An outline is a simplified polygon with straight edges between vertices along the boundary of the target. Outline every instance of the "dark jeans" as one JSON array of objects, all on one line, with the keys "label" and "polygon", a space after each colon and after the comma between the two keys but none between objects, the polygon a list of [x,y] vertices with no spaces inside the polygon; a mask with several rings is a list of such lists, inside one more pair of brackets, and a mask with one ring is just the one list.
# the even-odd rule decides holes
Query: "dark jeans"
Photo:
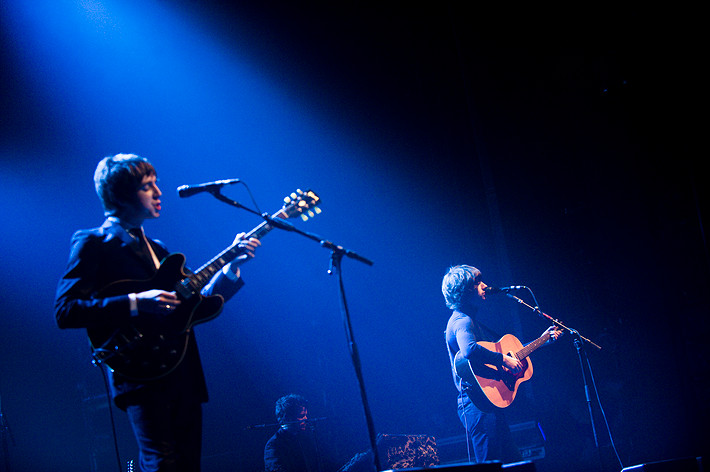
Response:
[{"label": "dark jeans", "polygon": [[463,394],[458,397],[458,415],[467,432],[467,437],[472,448],[472,453],[468,456],[473,463],[496,460],[506,463],[521,460],[520,452],[513,442],[509,426],[505,418],[504,411],[499,409],[491,412],[483,412],[473,404],[467,395]]},{"label": "dark jeans", "polygon": [[159,398],[154,398],[137,405],[128,406],[126,410],[139,447],[140,457],[140,472],[199,472],[200,468],[202,425],[202,405],[196,402],[182,403]]}]

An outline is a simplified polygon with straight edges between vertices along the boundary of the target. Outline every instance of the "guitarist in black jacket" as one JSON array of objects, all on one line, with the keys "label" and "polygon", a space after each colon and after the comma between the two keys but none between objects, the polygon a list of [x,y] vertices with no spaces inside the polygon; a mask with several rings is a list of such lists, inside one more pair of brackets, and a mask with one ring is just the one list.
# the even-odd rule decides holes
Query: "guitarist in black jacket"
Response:
[{"label": "guitarist in black jacket", "polygon": [[[55,317],[59,328],[86,328],[93,345],[94,338],[128,329],[136,323],[148,320],[160,330],[160,324],[185,307],[184,298],[165,287],[149,287],[137,292],[102,295],[102,290],[114,282],[125,280],[147,281],[155,276],[168,252],[163,244],[145,236],[142,226],[145,220],[159,218],[162,209],[156,171],[148,160],[133,154],[120,154],[100,160],[94,178],[97,193],[105,210],[106,220],[101,227],[77,231],[72,238],[70,257],[65,271],[58,285],[55,303]],[[141,471],[200,471],[202,416],[202,403],[208,400],[205,381],[194,333],[191,327],[181,334],[181,358],[165,373],[154,377],[138,378],[107,368],[113,401],[121,409],[126,411],[139,446]],[[235,240],[242,254],[225,266],[203,288],[197,298],[219,294],[227,301],[243,286],[239,266],[254,256],[254,251],[261,244],[257,238],[243,239],[241,233]],[[126,365],[140,365],[141,359],[129,359]],[[130,343],[124,353],[132,353]]]},{"label": "guitarist in black jacket", "polygon": [[[486,285],[483,281],[481,272],[477,268],[467,265],[459,265],[450,268],[443,278],[442,289],[446,304],[452,311],[446,327],[445,336],[455,384],[459,391],[458,402],[458,415],[466,430],[472,449],[471,460],[476,463],[493,460],[508,462],[520,460],[520,454],[512,439],[511,434],[502,409],[491,407],[478,400],[478,385],[472,385],[458,375],[455,366],[455,356],[460,351],[463,358],[476,365],[491,365],[503,372],[515,375],[520,374],[524,368],[523,363],[517,358],[487,349],[477,342],[489,340],[489,334],[476,318],[480,306],[486,299]],[[561,334],[551,326],[544,334],[555,340]]]}]

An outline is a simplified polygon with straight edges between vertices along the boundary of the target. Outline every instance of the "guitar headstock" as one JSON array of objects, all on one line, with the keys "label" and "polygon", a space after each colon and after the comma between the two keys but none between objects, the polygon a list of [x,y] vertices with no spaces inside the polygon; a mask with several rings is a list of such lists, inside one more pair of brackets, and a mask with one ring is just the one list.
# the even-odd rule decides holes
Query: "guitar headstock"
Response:
[{"label": "guitar headstock", "polygon": [[320,198],[316,193],[311,190],[303,191],[299,189],[284,198],[285,204],[281,211],[289,218],[297,216],[300,216],[303,221],[306,221],[316,215],[321,213],[321,209],[317,206],[320,202]]}]

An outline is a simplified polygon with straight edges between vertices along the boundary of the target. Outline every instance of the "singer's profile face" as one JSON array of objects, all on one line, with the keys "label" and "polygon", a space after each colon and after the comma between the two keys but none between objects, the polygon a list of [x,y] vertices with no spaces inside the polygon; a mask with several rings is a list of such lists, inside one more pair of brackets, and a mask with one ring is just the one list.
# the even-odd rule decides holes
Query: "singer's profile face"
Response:
[{"label": "singer's profile face", "polygon": [[488,286],[483,282],[480,282],[477,286],[476,288],[478,296],[479,297],[484,300],[486,299],[486,294],[485,290]]},{"label": "singer's profile face", "polygon": [[138,214],[137,216],[141,217],[144,219],[152,219],[160,217],[161,205],[160,197],[162,193],[157,185],[157,175],[150,175],[148,176],[144,176],[140,187],[137,192],[138,202],[136,210]]}]

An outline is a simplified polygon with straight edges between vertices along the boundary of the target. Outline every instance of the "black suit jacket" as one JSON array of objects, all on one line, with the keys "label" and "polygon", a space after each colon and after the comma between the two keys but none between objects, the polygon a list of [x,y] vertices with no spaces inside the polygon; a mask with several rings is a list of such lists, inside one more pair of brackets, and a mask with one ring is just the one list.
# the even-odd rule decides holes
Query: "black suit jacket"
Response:
[{"label": "black suit jacket", "polygon": [[[109,284],[119,280],[148,280],[157,272],[153,262],[140,251],[137,242],[114,219],[108,219],[101,227],[77,231],[72,237],[70,257],[65,271],[58,285],[55,302],[55,317],[59,328],[85,328],[91,330],[112,330],[128,321],[130,317],[130,303],[127,294],[97,299],[96,294]],[[186,356],[177,369],[163,378],[147,382],[132,382],[109,370],[113,397],[117,406],[124,409],[127,405],[139,403],[150,397],[166,398],[179,393],[197,402],[207,401],[207,391],[194,333],[191,332]],[[219,294],[227,300],[233,296],[243,284],[242,279],[232,281],[220,271],[203,290],[204,295]],[[162,243],[148,239],[159,261],[169,254]]]}]

